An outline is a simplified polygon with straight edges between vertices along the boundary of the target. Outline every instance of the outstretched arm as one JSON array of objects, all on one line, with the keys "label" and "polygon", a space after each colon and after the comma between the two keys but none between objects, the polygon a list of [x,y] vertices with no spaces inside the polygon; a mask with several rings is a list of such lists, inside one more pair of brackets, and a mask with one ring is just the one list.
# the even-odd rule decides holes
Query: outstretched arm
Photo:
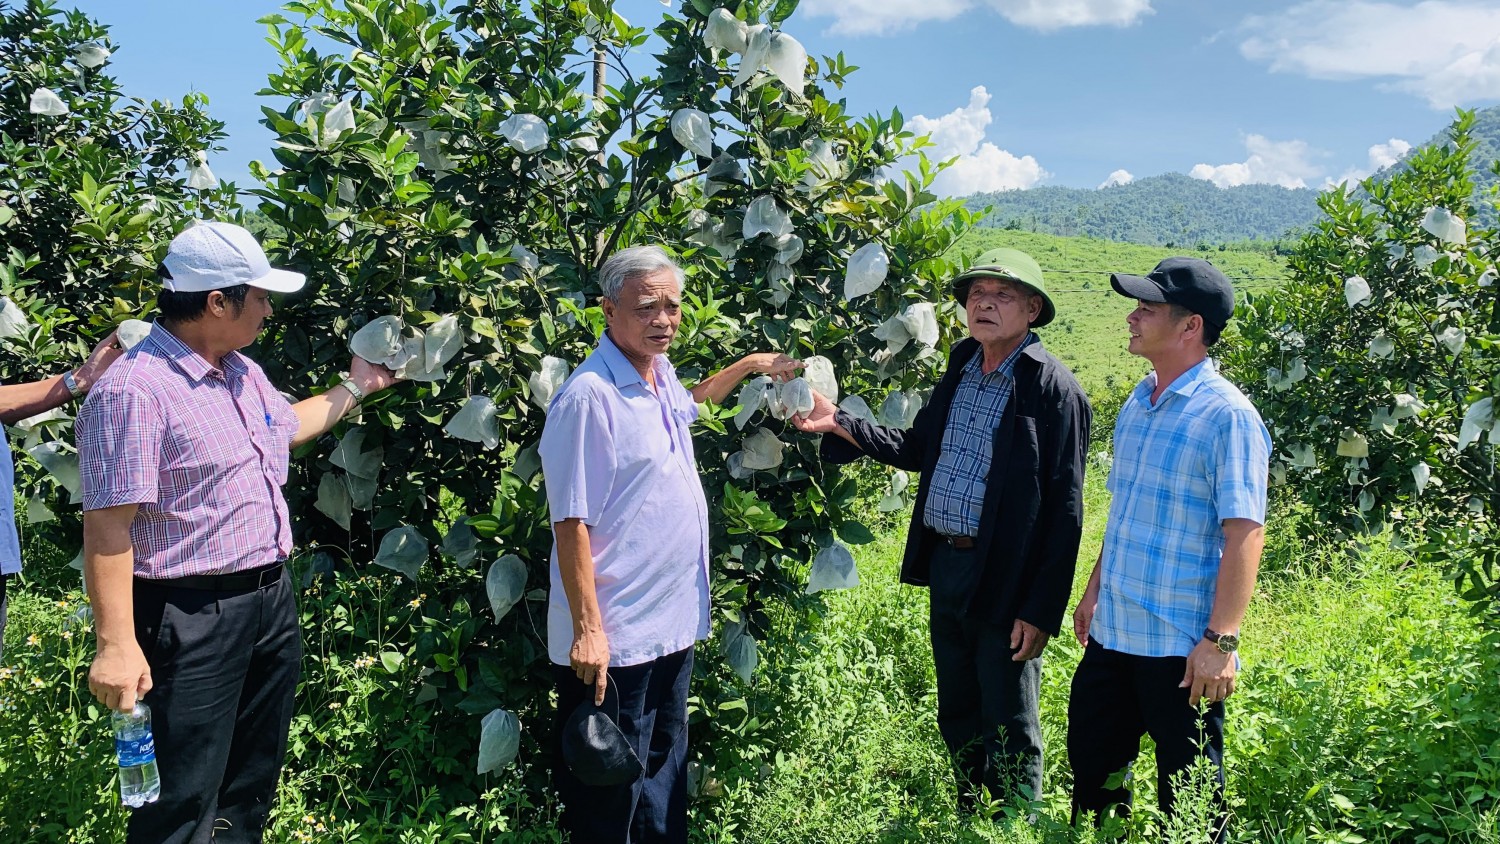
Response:
[{"label": "outstretched arm", "polygon": [[[59,375],[29,383],[0,386],[0,422],[11,424],[70,402],[74,397],[66,385],[63,375]],[[112,332],[96,345],[85,362],[72,373],[77,386],[86,392],[104,372],[123,352],[118,346],[116,334]]]},{"label": "outstretched arm", "polygon": [[711,400],[716,404],[723,404],[729,393],[751,374],[767,374],[778,380],[787,380],[804,364],[785,354],[762,352],[748,355],[707,378],[690,390],[695,402],[700,403]]}]

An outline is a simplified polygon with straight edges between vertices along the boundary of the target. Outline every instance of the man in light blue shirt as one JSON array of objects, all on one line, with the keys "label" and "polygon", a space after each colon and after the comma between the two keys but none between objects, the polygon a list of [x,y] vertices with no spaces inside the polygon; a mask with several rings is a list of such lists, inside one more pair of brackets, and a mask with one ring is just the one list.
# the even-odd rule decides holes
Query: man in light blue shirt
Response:
[{"label": "man in light blue shirt", "polygon": [[[60,375],[29,383],[0,386],[0,423],[10,425],[61,406],[84,395],[98,378],[121,353],[115,334],[111,333],[95,347],[83,365]],[[0,652],[3,652],[3,639],[8,607],[8,583],[21,569],[21,552],[14,512],[14,466],[4,428],[0,425]]]},{"label": "man in light blue shirt", "polygon": [[625,786],[584,783],[563,761],[559,739],[553,780],[565,807],[563,822],[575,841],[685,844],[687,839],[685,782],[687,701],[694,643],[709,636],[708,512],[689,430],[702,400],[720,403],[745,376],[758,372],[786,378],[801,364],[782,354],[752,353],[688,391],[665,356],[680,324],[683,273],[658,246],[622,249],[599,269],[607,331],[590,357],[569,377],[550,404],[540,447],[554,537],[548,622],[548,647],[558,688],[558,736],[572,713],[590,699],[603,704],[608,686],[619,703],[617,723],[645,768],[644,775]]},{"label": "man in light blue shirt", "polygon": [[[1236,387],[1218,374],[1207,353],[1233,313],[1233,290],[1227,278],[1206,260],[1169,257],[1147,276],[1112,275],[1114,290],[1138,302],[1128,319],[1130,352],[1147,358],[1155,369],[1133,391],[1118,414],[1108,486],[1112,496],[1101,555],[1074,615],[1075,636],[1086,649],[1071,686],[1068,745],[1074,773],[1073,811],[1103,814],[1113,805],[1128,813],[1130,794],[1125,786],[1108,787],[1108,781],[1134,762],[1143,733],[1156,742],[1159,807],[1170,814],[1174,803],[1173,777],[1204,755],[1215,769],[1217,797],[1222,800],[1224,699],[1234,691],[1240,628],[1255,582],[1264,541],[1270,437],[1256,410]],[[1217,841],[1224,835],[1222,810],[1205,832]]]}]

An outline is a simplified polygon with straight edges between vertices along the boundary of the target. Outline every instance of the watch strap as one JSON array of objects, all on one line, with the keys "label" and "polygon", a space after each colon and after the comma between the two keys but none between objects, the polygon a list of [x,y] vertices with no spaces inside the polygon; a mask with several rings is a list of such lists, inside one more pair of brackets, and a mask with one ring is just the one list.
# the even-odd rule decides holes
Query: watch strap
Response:
[{"label": "watch strap", "polygon": [[62,378],[63,384],[69,391],[72,397],[76,399],[85,395],[87,390],[77,382],[74,371],[68,370],[63,373]]},{"label": "watch strap", "polygon": [[356,404],[362,403],[365,398],[365,394],[354,381],[352,378],[346,378],[338,385],[345,388],[352,396]]}]

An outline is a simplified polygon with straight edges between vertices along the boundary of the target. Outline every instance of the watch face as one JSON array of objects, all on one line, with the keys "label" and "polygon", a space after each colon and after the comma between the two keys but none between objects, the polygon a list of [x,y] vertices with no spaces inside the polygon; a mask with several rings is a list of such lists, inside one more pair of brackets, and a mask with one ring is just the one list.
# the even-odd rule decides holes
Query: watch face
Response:
[{"label": "watch face", "polygon": [[1224,653],[1231,653],[1237,650],[1239,643],[1239,637],[1234,634],[1220,634],[1216,643],[1219,650]]}]

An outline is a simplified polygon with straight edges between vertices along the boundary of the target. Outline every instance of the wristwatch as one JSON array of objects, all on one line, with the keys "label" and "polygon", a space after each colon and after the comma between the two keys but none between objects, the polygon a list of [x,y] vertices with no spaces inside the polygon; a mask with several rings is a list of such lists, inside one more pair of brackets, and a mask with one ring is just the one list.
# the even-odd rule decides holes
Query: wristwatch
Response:
[{"label": "wristwatch", "polygon": [[69,391],[72,397],[76,399],[82,397],[87,393],[87,389],[78,383],[73,370],[68,370],[63,373],[62,378],[63,384]]},{"label": "wristwatch", "polygon": [[365,393],[359,387],[352,378],[345,378],[338,386],[344,387],[353,397],[355,404],[362,403],[365,397]]},{"label": "wristwatch", "polygon": [[1236,652],[1240,643],[1240,635],[1233,633],[1219,633],[1207,627],[1204,632],[1205,639],[1216,646],[1221,653],[1228,654]]}]

